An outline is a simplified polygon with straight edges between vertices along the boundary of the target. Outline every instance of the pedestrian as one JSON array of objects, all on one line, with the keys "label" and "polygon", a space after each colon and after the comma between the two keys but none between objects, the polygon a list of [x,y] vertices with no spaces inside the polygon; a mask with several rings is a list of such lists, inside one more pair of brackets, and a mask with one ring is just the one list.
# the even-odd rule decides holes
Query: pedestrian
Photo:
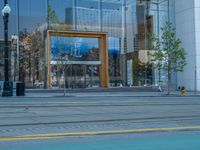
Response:
[{"label": "pedestrian", "polygon": [[185,94],[186,92],[185,87],[183,85],[180,89],[180,94],[181,96]]},{"label": "pedestrian", "polygon": [[158,92],[162,92],[163,91],[160,85],[158,87]]},{"label": "pedestrian", "polygon": [[180,93],[181,88],[182,87],[178,86],[178,90]]}]

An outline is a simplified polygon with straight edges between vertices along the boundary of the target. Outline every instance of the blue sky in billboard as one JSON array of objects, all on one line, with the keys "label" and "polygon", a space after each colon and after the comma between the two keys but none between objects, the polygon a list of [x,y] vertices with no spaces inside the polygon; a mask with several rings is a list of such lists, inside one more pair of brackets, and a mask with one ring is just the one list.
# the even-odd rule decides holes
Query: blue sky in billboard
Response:
[{"label": "blue sky in billboard", "polygon": [[[98,38],[90,38],[72,37],[57,37],[53,36],[52,38],[51,36],[51,56],[53,57],[57,57],[59,53],[67,53],[71,55],[82,55],[90,52],[92,48],[94,48],[98,49]],[[119,38],[113,37],[109,37],[108,40],[108,49],[109,53],[119,52]]]},{"label": "blue sky in billboard", "polygon": [[56,56],[59,54],[57,53],[67,53],[73,55],[81,55],[89,52],[92,48],[97,48],[98,50],[98,39],[96,38],[89,38],[69,37],[51,37],[51,55]]}]

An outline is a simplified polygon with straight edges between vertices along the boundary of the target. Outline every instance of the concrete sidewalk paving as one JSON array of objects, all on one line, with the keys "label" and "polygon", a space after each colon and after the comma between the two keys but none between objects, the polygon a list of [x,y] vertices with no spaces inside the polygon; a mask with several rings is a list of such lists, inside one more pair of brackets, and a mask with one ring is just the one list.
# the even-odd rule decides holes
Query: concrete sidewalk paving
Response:
[{"label": "concrete sidewalk paving", "polygon": [[[28,98],[28,97],[33,98],[38,98],[58,97],[185,97],[190,96],[188,97],[195,96],[200,96],[200,95],[199,91],[198,93],[192,92],[188,92],[182,96],[180,95],[178,91],[173,91],[172,90],[171,95],[167,95],[167,92],[138,92],[130,91],[124,92],[126,91],[119,92],[121,91],[113,92],[86,92],[88,91],[80,92],[69,92],[69,91],[65,93],[65,95],[64,96],[64,91],[55,92],[51,92],[50,90],[47,92],[36,92],[30,91],[32,92],[26,92],[25,96],[21,96]],[[12,97],[17,97],[14,93],[14,96]]]}]

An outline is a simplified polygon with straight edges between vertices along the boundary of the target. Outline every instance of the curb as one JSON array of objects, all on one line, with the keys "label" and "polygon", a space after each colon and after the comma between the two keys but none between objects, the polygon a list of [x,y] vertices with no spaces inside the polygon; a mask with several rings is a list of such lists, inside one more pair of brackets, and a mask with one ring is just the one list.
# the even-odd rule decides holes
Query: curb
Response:
[{"label": "curb", "polygon": [[187,126],[185,127],[180,127],[162,128],[150,128],[126,130],[117,130],[101,131],[97,131],[79,132],[74,132],[56,133],[38,134],[34,134],[20,135],[14,136],[0,137],[0,141],[16,141],[33,140],[43,139],[58,138],[75,137],[89,136],[106,135],[123,134],[131,134],[144,133],[161,132],[170,132],[187,131],[198,131],[200,130],[200,126]]}]

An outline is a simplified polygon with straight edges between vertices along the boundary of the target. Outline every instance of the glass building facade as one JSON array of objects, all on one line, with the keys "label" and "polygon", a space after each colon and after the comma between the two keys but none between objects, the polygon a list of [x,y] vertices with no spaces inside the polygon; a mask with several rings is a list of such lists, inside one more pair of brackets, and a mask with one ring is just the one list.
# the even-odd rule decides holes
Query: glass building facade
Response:
[{"label": "glass building facade", "polygon": [[[162,25],[167,21],[174,23],[174,0],[7,0],[12,10],[9,19],[10,59],[10,80],[23,80],[27,87],[45,86],[47,69],[46,48],[47,43],[45,39],[47,30],[68,31],[99,32],[104,32],[108,33],[109,76],[110,82],[110,86],[135,86],[154,85],[161,81],[164,83],[166,82],[165,72],[155,70],[148,56],[148,46],[147,34],[153,32],[160,35]],[[67,38],[51,37],[51,61],[52,65],[51,70],[51,82],[52,86],[63,86],[64,82],[66,86],[71,88],[82,87],[99,86],[99,66],[98,61],[99,55],[98,40],[87,38]],[[55,63],[55,59],[59,60],[59,56],[65,57],[75,63],[65,66],[64,70]],[[0,57],[3,60],[3,19],[0,19]],[[4,80],[3,69],[4,61],[0,61],[0,80]],[[3,1],[0,1],[0,8],[3,8]]]}]

